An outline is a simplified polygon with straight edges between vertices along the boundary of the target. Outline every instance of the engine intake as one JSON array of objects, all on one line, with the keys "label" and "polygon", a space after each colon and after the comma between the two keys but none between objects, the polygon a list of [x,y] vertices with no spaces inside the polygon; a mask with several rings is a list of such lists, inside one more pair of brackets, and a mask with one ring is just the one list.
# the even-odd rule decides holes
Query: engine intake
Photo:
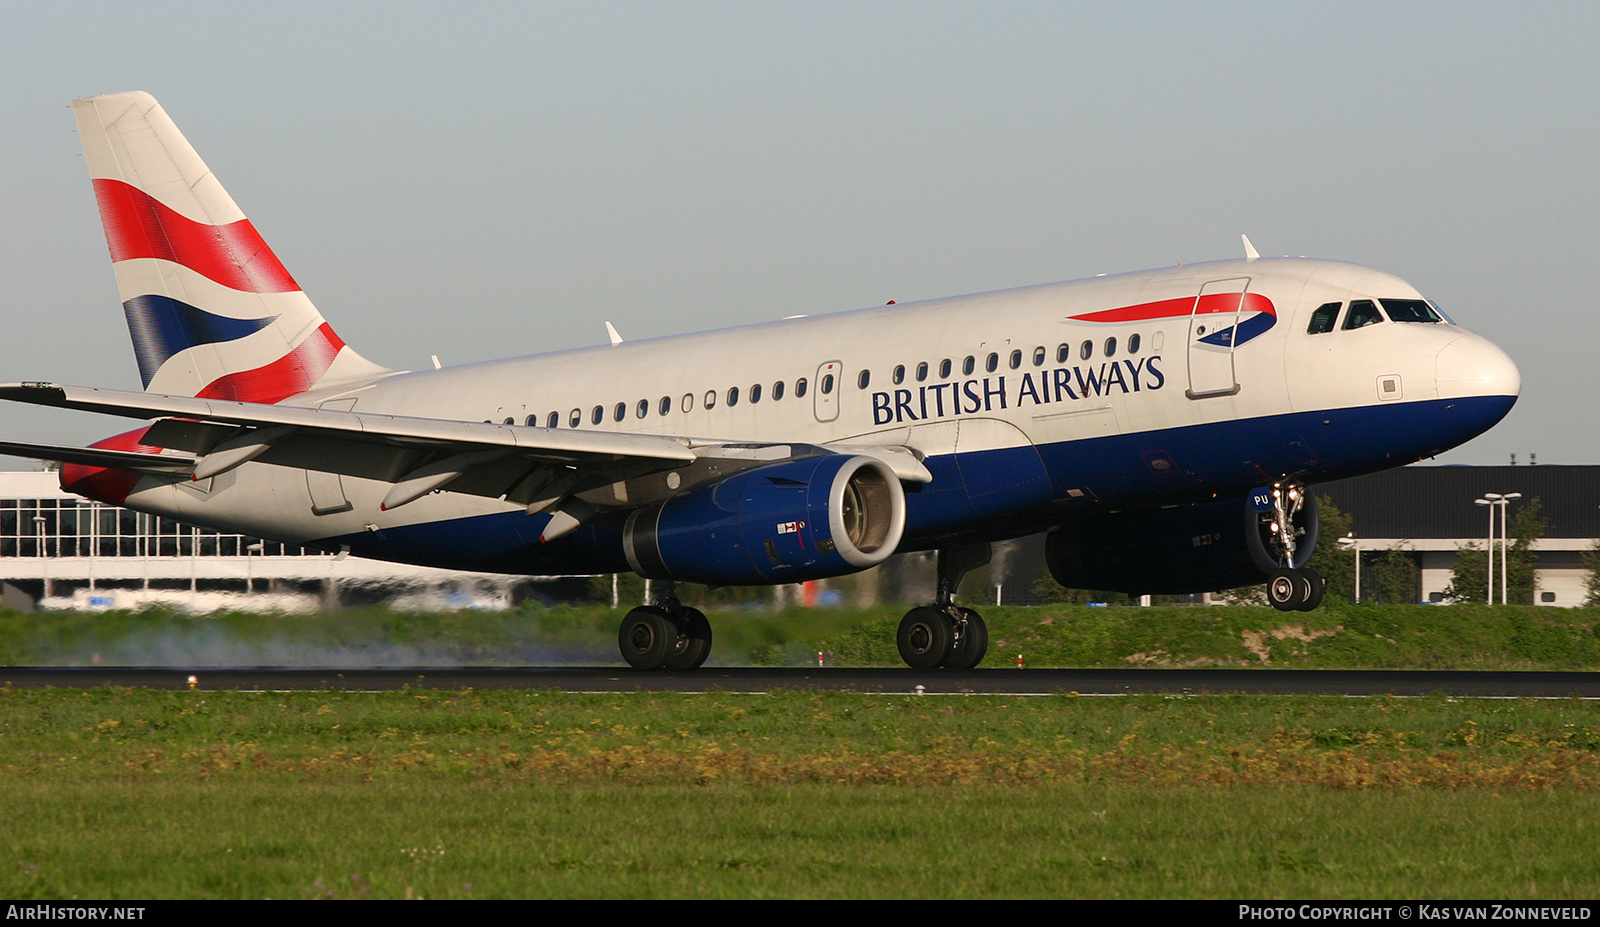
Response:
[{"label": "engine intake", "polygon": [[899,481],[886,463],[864,456],[822,455],[746,470],[634,511],[625,524],[622,545],[631,568],[647,578],[729,585],[795,582],[857,572],[883,562],[898,546],[905,524],[905,496]]}]

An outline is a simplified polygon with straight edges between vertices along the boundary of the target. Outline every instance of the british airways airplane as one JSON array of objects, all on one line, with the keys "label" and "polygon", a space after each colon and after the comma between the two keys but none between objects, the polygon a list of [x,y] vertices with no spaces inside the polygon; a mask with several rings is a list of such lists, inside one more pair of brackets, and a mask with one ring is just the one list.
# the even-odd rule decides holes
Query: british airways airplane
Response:
[{"label": "british airways airplane", "polygon": [[362,357],[335,333],[156,101],[138,91],[75,101],[74,108],[145,392],[25,382],[0,385],[0,398],[149,421],[87,448],[0,442],[0,452],[58,461],[68,492],[198,525],[385,560],[515,574],[635,572],[655,581],[655,602],[629,611],[618,632],[621,654],[635,669],[695,669],[708,657],[712,633],[704,615],[674,597],[675,583],[785,584],[864,571],[898,551],[938,551],[932,604],[910,610],[897,631],[900,654],[911,667],[975,667],[988,649],[983,618],[954,600],[962,575],[987,561],[991,542],[1049,530],[1048,566],[1062,585],[1142,594],[1207,591],[1265,582],[1274,607],[1311,610],[1322,599],[1323,581],[1306,567],[1318,530],[1312,484],[1403,465],[1464,443],[1505,417],[1520,392],[1519,370],[1496,345],[1460,327],[1400,278],[1338,261],[1260,258],[1245,239],[1246,257],[660,338],[595,347],[417,372],[392,371]]}]

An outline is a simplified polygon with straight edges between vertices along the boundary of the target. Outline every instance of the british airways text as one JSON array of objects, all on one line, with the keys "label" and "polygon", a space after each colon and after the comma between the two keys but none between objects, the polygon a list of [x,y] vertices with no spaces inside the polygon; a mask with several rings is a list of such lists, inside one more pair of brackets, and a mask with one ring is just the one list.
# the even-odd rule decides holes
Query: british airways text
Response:
[{"label": "british airways text", "polygon": [[1126,393],[1161,389],[1165,382],[1165,375],[1159,368],[1160,354],[1136,360],[1109,361],[1096,366],[1054,368],[1025,373],[1019,377],[1004,375],[873,392],[872,397],[874,425],[943,418],[951,416],[1008,409],[1010,402],[1017,406],[1050,404],[1110,395],[1115,391]]}]

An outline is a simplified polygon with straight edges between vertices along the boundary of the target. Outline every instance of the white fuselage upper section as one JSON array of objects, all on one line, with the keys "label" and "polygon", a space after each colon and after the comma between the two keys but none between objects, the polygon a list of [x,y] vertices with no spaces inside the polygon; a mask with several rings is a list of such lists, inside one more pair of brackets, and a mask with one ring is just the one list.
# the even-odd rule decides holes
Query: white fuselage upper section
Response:
[{"label": "white fuselage upper section", "polygon": [[[1041,444],[1293,412],[1473,395],[1516,395],[1516,368],[1489,342],[1452,324],[1385,324],[1308,336],[1307,317],[1316,306],[1358,298],[1421,298],[1412,287],[1392,275],[1349,264],[1296,258],[1208,263],[805,318],[397,375],[351,390],[310,394],[290,402],[350,404],[361,411],[532,425],[581,428],[759,442],[905,444],[930,457],[952,451],[953,430],[936,426],[965,418],[993,419],[999,444]],[[1208,281],[1240,279],[1276,308],[1277,323],[1257,338],[1228,350],[1190,344],[1199,319],[1185,314],[1131,321],[1074,321],[1071,316],[1194,297]],[[1191,371],[1227,374],[1228,359],[1238,391],[1191,398]]]}]

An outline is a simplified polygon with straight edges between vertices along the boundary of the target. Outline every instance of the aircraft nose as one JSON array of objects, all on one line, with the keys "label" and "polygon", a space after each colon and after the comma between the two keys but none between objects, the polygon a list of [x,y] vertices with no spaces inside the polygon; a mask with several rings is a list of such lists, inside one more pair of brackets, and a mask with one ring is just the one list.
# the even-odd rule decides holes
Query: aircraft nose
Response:
[{"label": "aircraft nose", "polygon": [[1436,378],[1440,398],[1477,397],[1517,397],[1520,392],[1521,379],[1519,370],[1509,356],[1496,345],[1479,335],[1467,334],[1446,344],[1439,352],[1436,359]]}]

